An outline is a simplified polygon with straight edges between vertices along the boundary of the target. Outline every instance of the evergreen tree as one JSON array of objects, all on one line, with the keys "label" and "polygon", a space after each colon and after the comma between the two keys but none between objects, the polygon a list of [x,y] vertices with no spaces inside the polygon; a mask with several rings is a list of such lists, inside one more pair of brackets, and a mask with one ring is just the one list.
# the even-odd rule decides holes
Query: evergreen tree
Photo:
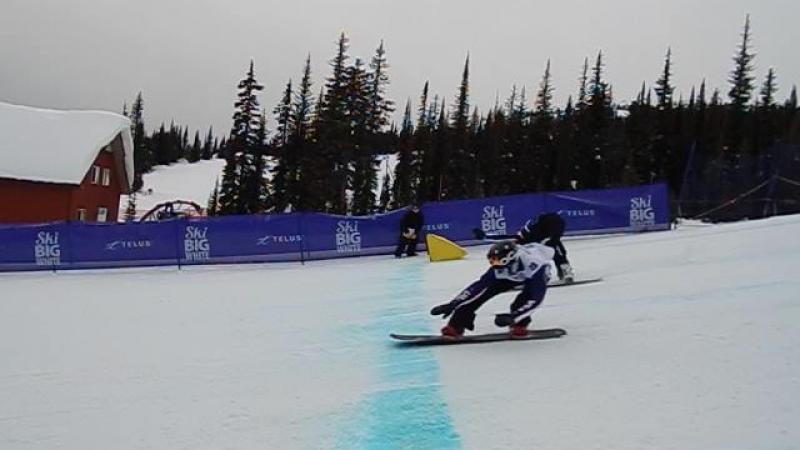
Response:
[{"label": "evergreen tree", "polygon": [[273,111],[276,119],[277,128],[272,140],[272,147],[276,159],[276,163],[272,170],[272,201],[276,211],[280,212],[285,211],[290,201],[287,189],[289,178],[295,174],[297,170],[296,163],[293,159],[293,155],[289,146],[290,137],[292,132],[292,107],[293,93],[291,80],[288,80],[284,93],[280,102]]},{"label": "evergreen tree", "polygon": [[512,91],[501,114],[505,117],[503,134],[504,138],[500,144],[500,155],[499,176],[493,177],[496,183],[502,183],[501,192],[515,194],[527,192],[535,185],[538,175],[533,167],[538,159],[534,153],[535,149],[531,148],[528,134],[530,130],[526,130],[527,109],[523,99],[518,95],[516,86],[512,86]]},{"label": "evergreen tree", "polygon": [[395,171],[394,184],[392,188],[392,196],[399,207],[407,205],[415,201],[415,187],[413,176],[413,168],[415,164],[413,148],[413,136],[414,132],[411,115],[411,105],[409,99],[406,105],[398,141],[398,157]]},{"label": "evergreen tree", "polygon": [[347,190],[350,184],[352,152],[351,125],[347,117],[347,105],[348,79],[347,68],[349,40],[342,32],[337,45],[337,54],[330,63],[332,74],[326,79],[324,97],[321,97],[318,119],[316,126],[316,155],[309,159],[314,162],[312,189],[308,198],[313,201],[315,210],[342,214],[348,211]]},{"label": "evergreen tree", "polygon": [[182,128],[178,127],[178,133],[181,137],[179,148],[180,149],[179,154],[183,157],[188,159],[186,155],[190,152],[188,151],[189,147],[188,140],[188,126],[182,129],[183,133],[181,134],[181,129]]},{"label": "evergreen tree", "polygon": [[214,151],[214,144],[213,129],[214,128],[210,127],[204,141],[201,153],[201,158],[204,160],[209,160],[213,157]]},{"label": "evergreen tree", "polygon": [[196,131],[194,138],[193,144],[187,153],[187,161],[191,163],[197,162],[201,159],[202,155],[202,147],[199,134],[199,131]]},{"label": "evergreen tree", "polygon": [[136,192],[131,192],[128,199],[124,215],[124,221],[129,223],[130,222],[134,222],[136,219],[136,203],[137,199],[136,196]]},{"label": "evergreen tree", "polygon": [[643,81],[638,97],[629,107],[626,131],[628,150],[627,166],[624,175],[624,180],[631,185],[650,183],[656,178],[656,171],[654,144],[654,136],[658,136],[656,112],[648,102],[647,97],[648,90],[646,85]]},{"label": "evergreen tree", "polygon": [[588,82],[588,75],[589,69],[588,58],[585,58],[583,68],[581,74],[579,78],[579,90],[575,106],[577,110],[581,110],[585,108],[588,100],[588,92],[587,88]]},{"label": "evergreen tree", "polygon": [[315,176],[314,165],[309,159],[314,156],[310,152],[312,143],[310,142],[312,114],[312,106],[314,102],[312,91],[310,56],[308,56],[305,65],[299,89],[294,98],[292,124],[292,132],[290,136],[289,147],[284,153],[285,163],[287,167],[287,200],[289,205],[296,209],[303,210],[309,209],[313,206],[309,199],[310,192],[307,187],[312,185],[312,177]]},{"label": "evergreen tree", "polygon": [[219,178],[215,182],[214,188],[209,198],[206,211],[207,216],[215,216],[219,214],[220,210],[220,193]]},{"label": "evergreen tree", "polygon": [[[254,66],[252,60],[246,77],[240,81],[238,99],[235,104],[234,121],[230,136],[228,152],[220,196],[221,214],[252,214],[262,212],[264,205],[266,183],[264,177],[263,144],[259,139],[259,135],[264,133],[257,95],[263,88],[255,79]],[[235,182],[228,178],[232,176],[235,178]],[[232,193],[231,188],[235,188]]]},{"label": "evergreen tree", "polygon": [[795,85],[793,87],[790,94],[790,95],[785,104],[785,107],[790,110],[796,110],[798,106],[797,90]]},{"label": "evergreen tree", "polygon": [[131,126],[131,132],[133,141],[134,163],[134,170],[133,191],[139,191],[143,185],[143,181],[142,174],[149,172],[151,169],[154,161],[147,140],[143,116],[143,102],[142,93],[139,91],[132,106],[130,114]]},{"label": "evergreen tree", "polygon": [[413,147],[411,161],[410,174],[411,183],[415,188],[414,197],[416,201],[426,199],[428,194],[431,190],[431,175],[433,167],[433,162],[431,146],[431,136],[432,126],[430,121],[428,100],[429,98],[429,83],[427,80],[424,85],[417,110],[417,123],[412,140]]},{"label": "evergreen tree", "polygon": [[775,173],[773,148],[778,138],[779,112],[775,102],[775,95],[777,91],[777,83],[774,69],[770,68],[760,91],[760,95],[755,112],[755,121],[753,133],[753,140],[754,144],[751,153],[752,157],[758,159],[758,163],[754,169],[754,175],[756,179],[761,180]]},{"label": "evergreen tree", "polygon": [[775,73],[773,68],[770,68],[764,83],[760,92],[761,98],[760,96],[759,106],[763,108],[772,108],[775,104],[775,94],[777,91],[776,78]]},{"label": "evergreen tree", "polygon": [[437,105],[436,98],[434,104],[434,109],[438,109],[438,116],[433,135],[431,152],[432,166],[429,185],[431,189],[425,199],[439,201],[444,200],[447,194],[446,187],[446,169],[450,161],[449,157],[450,139],[451,131],[448,125],[449,118],[446,113],[445,100],[441,99],[441,105]]},{"label": "evergreen tree", "polygon": [[474,156],[469,146],[468,126],[470,109],[469,98],[469,56],[467,56],[464,66],[461,82],[453,109],[453,114],[451,118],[451,127],[449,152],[442,155],[449,161],[445,168],[441,195],[448,200],[469,198],[474,194],[475,172],[475,163]]},{"label": "evergreen tree", "polygon": [[674,88],[671,84],[671,74],[672,76],[671,68],[672,64],[671,57],[671,48],[668,48],[665,58],[665,62],[663,71],[661,77],[657,80],[655,90],[657,95],[658,103],[657,105],[659,109],[663,110],[672,108],[673,104],[673,98]]},{"label": "evergreen tree", "polygon": [[239,213],[239,208],[240,182],[238,170],[238,159],[236,155],[231,152],[225,152],[226,156],[226,163],[223,169],[222,177],[222,181],[218,191],[218,208],[215,214],[224,215],[231,215]]},{"label": "evergreen tree", "polygon": [[555,185],[555,175],[557,171],[558,157],[554,140],[555,132],[555,119],[552,105],[553,89],[551,77],[551,63],[548,59],[536,98],[532,122],[530,126],[530,140],[532,148],[532,159],[529,169],[535,177],[529,186],[530,190],[553,190]]},{"label": "evergreen tree", "polygon": [[754,90],[753,61],[755,56],[750,49],[750,20],[748,14],[745,24],[741,43],[734,59],[734,67],[729,79],[731,86],[728,94],[730,102],[726,122],[724,145],[722,151],[723,160],[722,167],[721,183],[723,195],[731,195],[737,190],[738,178],[742,171],[741,164],[742,156],[748,145],[745,141],[748,134],[747,127],[748,123],[749,105]]},{"label": "evergreen tree", "polygon": [[652,182],[656,180],[666,181],[675,193],[680,188],[680,170],[682,166],[676,148],[675,121],[678,116],[673,110],[673,98],[674,88],[671,83],[672,69],[672,58],[671,49],[667,49],[662,74],[656,82],[655,90],[657,98],[655,117],[656,124],[652,147],[653,156],[652,161],[654,165],[648,169],[653,176],[648,182]]},{"label": "evergreen tree", "polygon": [[367,132],[373,136],[381,133],[389,122],[389,117],[394,111],[394,102],[386,98],[386,88],[389,84],[388,71],[388,65],[383,41],[381,41],[370,63],[370,70],[367,76],[368,107],[367,112]]},{"label": "evergreen tree", "polygon": [[370,117],[371,112],[372,94],[368,85],[367,74],[360,59],[356,59],[354,64],[347,69],[346,117],[351,129],[350,136],[351,142],[346,154],[347,160],[352,160],[352,170],[348,184],[353,190],[351,213],[359,215],[372,214],[377,203],[375,191],[377,187],[377,162],[369,145],[372,134],[370,128],[380,126],[376,123],[369,123],[375,119]]},{"label": "evergreen tree", "polygon": [[387,168],[383,178],[379,200],[379,212],[385,212],[390,209],[390,207],[393,201],[392,196],[392,181],[391,177],[390,172]]},{"label": "evergreen tree", "polygon": [[735,65],[734,69],[731,73],[729,80],[731,88],[728,94],[732,108],[736,111],[744,112],[751,98],[754,89],[753,62],[755,55],[750,48],[750,42],[751,38],[750,29],[750,19],[748,14],[742,35],[742,40],[734,60]]},{"label": "evergreen tree", "polygon": [[586,110],[581,112],[582,123],[580,132],[586,136],[579,154],[581,177],[579,181],[581,189],[594,189],[607,187],[609,181],[605,159],[610,148],[609,133],[613,116],[608,86],[602,77],[603,64],[602,59],[602,52],[599,52],[593,69],[588,91],[589,98]]}]

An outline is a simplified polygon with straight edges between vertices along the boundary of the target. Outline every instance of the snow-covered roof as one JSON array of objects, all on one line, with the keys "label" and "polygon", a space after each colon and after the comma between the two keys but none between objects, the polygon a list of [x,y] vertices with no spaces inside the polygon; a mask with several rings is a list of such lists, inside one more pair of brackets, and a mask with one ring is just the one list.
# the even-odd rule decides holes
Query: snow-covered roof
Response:
[{"label": "snow-covered roof", "polygon": [[123,115],[102,111],[65,111],[42,109],[0,102],[0,178],[67,184],[80,184],[100,151],[121,134],[128,184],[132,183],[134,174],[132,140],[130,130],[130,120]]}]

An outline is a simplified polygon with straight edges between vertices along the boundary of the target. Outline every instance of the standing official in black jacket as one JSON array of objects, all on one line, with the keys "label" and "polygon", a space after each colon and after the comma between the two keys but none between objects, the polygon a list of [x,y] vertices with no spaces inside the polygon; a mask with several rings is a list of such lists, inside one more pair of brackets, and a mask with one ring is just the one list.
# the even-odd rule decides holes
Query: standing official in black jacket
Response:
[{"label": "standing official in black jacket", "polygon": [[397,246],[395,252],[395,257],[400,258],[404,252],[409,256],[416,256],[416,250],[424,220],[423,214],[421,212],[419,206],[415,204],[411,208],[402,218],[400,224],[400,234]]}]

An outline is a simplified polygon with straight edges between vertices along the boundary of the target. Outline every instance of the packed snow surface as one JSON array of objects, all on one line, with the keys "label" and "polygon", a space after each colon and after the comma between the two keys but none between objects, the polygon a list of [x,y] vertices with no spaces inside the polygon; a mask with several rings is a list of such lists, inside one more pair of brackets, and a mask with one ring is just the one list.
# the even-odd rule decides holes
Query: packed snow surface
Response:
[{"label": "packed snow surface", "polygon": [[0,178],[69,184],[80,184],[102,148],[111,143],[115,137],[121,133],[125,154],[125,163],[128,179],[133,180],[134,171],[133,160],[133,148],[130,132],[130,120],[122,115],[104,111],[54,110],[29,107],[0,102]]},{"label": "packed snow surface", "polygon": [[[388,340],[389,332],[435,332],[442,322],[426,313],[432,305],[448,300],[485,269],[484,247],[473,247],[467,260],[432,264],[423,257],[398,260],[388,257],[281,264],[0,275],[0,449],[224,449],[597,449],[791,449],[800,444],[800,277],[800,216],[715,226],[685,226],[669,232],[567,240],[570,256],[580,277],[603,276],[603,283],[550,290],[533,320],[537,327],[563,327],[570,333],[561,339],[405,349]],[[477,332],[495,331],[491,314],[504,311],[515,294],[504,294],[480,309]]]}]

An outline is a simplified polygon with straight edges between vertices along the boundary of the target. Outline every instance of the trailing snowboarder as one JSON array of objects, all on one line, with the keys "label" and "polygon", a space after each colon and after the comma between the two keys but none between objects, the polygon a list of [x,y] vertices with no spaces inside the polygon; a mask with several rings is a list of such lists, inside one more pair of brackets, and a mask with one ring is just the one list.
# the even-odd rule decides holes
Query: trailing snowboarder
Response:
[{"label": "trailing snowboarder", "polygon": [[518,244],[539,243],[549,246],[554,249],[554,254],[553,258],[558,274],[559,279],[568,283],[574,281],[574,272],[567,258],[567,252],[561,240],[565,230],[566,225],[564,220],[558,213],[545,213],[538,216],[537,220],[533,224],[531,219],[517,233],[515,240]]},{"label": "trailing snowboarder", "polygon": [[554,251],[553,259],[557,270],[559,280],[567,284],[574,282],[574,272],[567,258],[567,251],[561,240],[564,234],[566,226],[564,219],[558,213],[543,213],[538,216],[536,220],[528,220],[516,235],[487,235],[480,229],[473,230],[478,239],[512,239],[519,244],[539,243],[551,247]]},{"label": "trailing snowboarder", "polygon": [[462,336],[465,329],[474,330],[475,312],[488,300],[501,293],[522,285],[522,290],[511,304],[508,313],[497,314],[494,323],[500,327],[509,327],[512,337],[528,337],[527,328],[531,322],[531,315],[534,309],[540,305],[544,299],[550,277],[551,267],[550,263],[555,252],[552,248],[536,243],[523,246],[511,240],[498,242],[492,245],[487,254],[490,267],[479,279],[468,286],[450,302],[436,306],[430,311],[432,315],[441,315],[445,318],[450,317],[448,324],[441,329],[441,335],[455,339]]}]

